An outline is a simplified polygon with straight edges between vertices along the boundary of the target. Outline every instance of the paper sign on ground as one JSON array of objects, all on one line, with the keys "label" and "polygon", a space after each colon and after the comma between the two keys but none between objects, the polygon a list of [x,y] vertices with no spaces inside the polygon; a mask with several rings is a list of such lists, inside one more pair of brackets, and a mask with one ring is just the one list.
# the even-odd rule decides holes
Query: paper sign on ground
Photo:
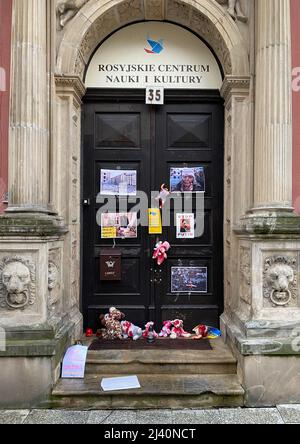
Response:
[{"label": "paper sign on ground", "polygon": [[139,381],[137,376],[128,376],[128,377],[106,378],[102,379],[101,386],[104,392],[105,391],[113,391],[124,390],[137,389],[141,388]]},{"label": "paper sign on ground", "polygon": [[85,374],[85,368],[88,350],[88,347],[78,345],[70,347],[67,351],[63,361],[62,372],[62,378],[69,379],[83,379]]}]

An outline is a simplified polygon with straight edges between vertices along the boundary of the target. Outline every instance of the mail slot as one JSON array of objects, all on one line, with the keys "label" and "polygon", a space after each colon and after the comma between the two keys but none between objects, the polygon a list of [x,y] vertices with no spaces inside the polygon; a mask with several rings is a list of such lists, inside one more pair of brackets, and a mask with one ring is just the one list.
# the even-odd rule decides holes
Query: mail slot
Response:
[{"label": "mail slot", "polygon": [[100,281],[121,281],[122,276],[121,275],[121,258],[122,254],[120,250],[112,249],[108,249],[100,251]]}]

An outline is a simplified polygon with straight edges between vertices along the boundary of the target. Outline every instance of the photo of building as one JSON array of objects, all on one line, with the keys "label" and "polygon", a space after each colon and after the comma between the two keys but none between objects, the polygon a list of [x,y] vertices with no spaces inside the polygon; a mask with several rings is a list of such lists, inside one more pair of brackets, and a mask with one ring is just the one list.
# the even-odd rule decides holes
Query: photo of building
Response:
[{"label": "photo of building", "polygon": [[[0,408],[31,408],[41,406],[96,409],[127,408],[268,407],[280,404],[300,404],[300,4],[297,0],[0,0]],[[222,337],[210,342],[212,350],[170,350],[164,359],[154,350],[142,350],[139,363],[135,362],[129,349],[123,374],[142,373],[142,395],[109,396],[91,389],[89,375],[114,374],[119,363],[114,352],[104,366],[102,350],[88,351],[89,374],[84,386],[61,379],[61,364],[68,348],[84,338],[87,328],[95,333],[101,326],[99,316],[108,312],[112,306],[120,310],[132,323],[142,328],[152,320],[158,333],[166,320],[182,320],[187,332],[202,323],[222,331]],[[131,235],[103,236],[96,215],[108,203],[97,198],[101,194],[116,199],[116,209],[107,210],[118,220],[118,214],[138,214],[134,199],[139,190],[150,200],[143,205],[146,218],[151,207],[151,194],[171,185],[175,194],[190,193],[193,201],[204,194],[205,227],[202,236],[176,236],[176,226],[164,226],[162,236],[150,235],[147,227],[129,227]],[[101,281],[101,251],[116,247],[121,254],[121,281]],[[154,262],[151,254],[159,241],[171,243],[161,268]],[[178,378],[172,385],[165,366],[171,365]],[[153,374],[157,373],[162,372],[160,389],[153,388]],[[145,104],[147,87],[153,89],[153,105]],[[172,363],[179,352],[185,369]],[[197,355],[204,368],[195,374]],[[176,213],[196,215],[194,207]],[[165,104],[155,105],[162,91]],[[202,277],[185,276],[195,269]],[[209,356],[215,356],[214,366],[209,367]]]}]

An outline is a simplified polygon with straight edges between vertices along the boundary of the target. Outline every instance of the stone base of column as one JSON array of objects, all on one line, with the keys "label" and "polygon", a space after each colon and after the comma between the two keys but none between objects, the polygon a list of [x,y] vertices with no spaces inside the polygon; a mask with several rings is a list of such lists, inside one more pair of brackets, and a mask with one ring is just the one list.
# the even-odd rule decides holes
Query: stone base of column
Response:
[{"label": "stone base of column", "polygon": [[238,225],[234,227],[234,232],[238,235],[285,235],[292,239],[296,236],[300,235],[300,216],[292,212],[294,210],[288,211],[265,209],[258,212],[252,211],[243,217]]},{"label": "stone base of column", "polygon": [[[60,375],[60,364],[67,348],[83,335],[82,315],[79,310],[79,260],[72,258],[73,241],[67,241],[69,235],[62,219],[41,214],[6,214],[0,218],[0,391],[1,395],[0,408],[30,408],[43,405],[49,398],[52,388]],[[74,267],[72,277],[69,270]]]},{"label": "stone base of column", "polygon": [[236,248],[229,277],[230,283],[230,297],[225,304],[225,311],[221,318],[221,326],[224,339],[232,349],[239,362],[239,368],[246,394],[246,406],[267,406],[281,403],[300,402],[299,374],[300,370],[300,280],[300,217],[292,213],[271,211],[264,214],[247,214],[235,228],[236,240]]},{"label": "stone base of column", "polygon": [[281,404],[300,404],[300,390],[299,385],[300,363],[299,357],[300,347],[300,323],[284,325],[281,325],[281,332],[287,327],[286,333],[286,337],[268,337],[266,332],[269,332],[273,326],[278,333],[278,326],[269,324],[269,328],[261,323],[257,324],[255,330],[256,332],[260,331],[260,337],[246,337],[244,333],[234,321],[225,313],[221,318],[221,327],[224,341],[230,347],[238,362],[238,371],[242,381],[245,392],[245,407],[271,407]]},{"label": "stone base of column", "polygon": [[39,206],[29,205],[25,207],[24,205],[16,205],[12,206],[8,206],[5,211],[6,214],[26,214],[31,213],[36,214],[34,213],[41,214],[46,214],[53,215],[58,213],[52,208],[47,207],[47,208]]},{"label": "stone base of column", "polygon": [[52,389],[60,377],[61,371],[61,365],[65,352],[69,346],[73,345],[78,338],[78,331],[82,332],[82,321],[81,317],[76,317],[64,322],[62,328],[57,330],[48,325],[40,325],[27,327],[5,328],[6,340],[5,349],[1,346],[0,353],[0,389],[1,395],[0,404],[0,408],[8,409],[33,408],[46,408],[50,399]]},{"label": "stone base of column", "polygon": [[51,236],[53,235],[62,236],[67,233],[68,230],[63,219],[58,216],[33,212],[29,212],[27,213],[6,213],[0,217],[0,236],[24,236],[28,235],[45,236]]},{"label": "stone base of column", "polygon": [[273,213],[286,214],[288,215],[294,212],[294,208],[292,207],[277,205],[272,205],[260,207],[256,207],[251,209],[250,214],[259,215],[261,215]]}]

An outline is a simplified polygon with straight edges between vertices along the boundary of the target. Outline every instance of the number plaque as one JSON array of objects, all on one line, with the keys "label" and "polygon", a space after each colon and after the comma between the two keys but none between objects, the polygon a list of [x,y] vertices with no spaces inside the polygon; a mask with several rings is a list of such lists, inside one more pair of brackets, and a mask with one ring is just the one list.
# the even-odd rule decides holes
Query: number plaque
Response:
[{"label": "number plaque", "polygon": [[146,90],[146,104],[159,105],[164,105],[164,88],[155,86],[156,87],[147,87]]}]

